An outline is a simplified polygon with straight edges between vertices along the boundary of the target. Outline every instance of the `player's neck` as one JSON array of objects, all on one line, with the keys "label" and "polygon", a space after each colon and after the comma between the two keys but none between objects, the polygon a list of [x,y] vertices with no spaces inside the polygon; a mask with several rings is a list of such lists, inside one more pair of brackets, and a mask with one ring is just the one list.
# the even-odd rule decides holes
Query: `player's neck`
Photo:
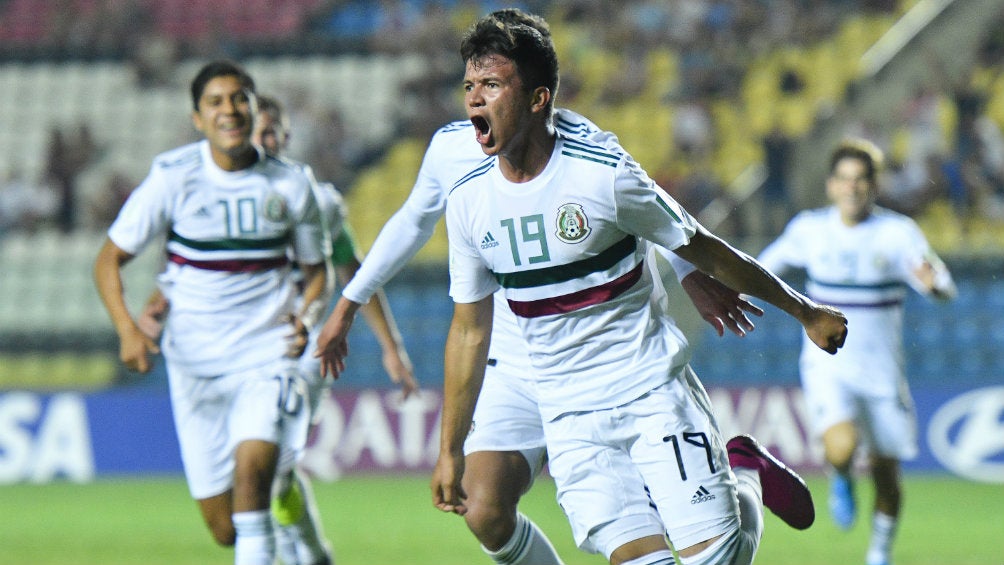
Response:
[{"label": "player's neck", "polygon": [[556,136],[552,130],[546,129],[527,136],[523,143],[519,144],[511,151],[507,151],[500,155],[499,163],[500,171],[505,179],[514,183],[521,183],[529,181],[536,177],[544,171],[551,157],[556,141]]},{"label": "player's neck", "polygon": [[220,169],[231,172],[243,170],[252,166],[260,159],[258,148],[252,145],[246,147],[237,151],[221,151],[214,147],[211,147],[211,153],[214,162]]},{"label": "player's neck", "polygon": [[853,227],[865,222],[871,215],[870,211],[865,213],[856,215],[842,215],[841,220],[843,224],[849,227]]}]

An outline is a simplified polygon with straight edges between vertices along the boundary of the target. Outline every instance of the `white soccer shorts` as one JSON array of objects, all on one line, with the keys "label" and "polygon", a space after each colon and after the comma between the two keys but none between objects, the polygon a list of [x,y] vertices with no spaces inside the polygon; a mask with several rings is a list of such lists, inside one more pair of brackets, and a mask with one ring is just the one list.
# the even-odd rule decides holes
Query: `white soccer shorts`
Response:
[{"label": "white soccer shorts", "polygon": [[833,375],[822,375],[802,378],[803,390],[813,433],[819,437],[832,426],[842,422],[853,421],[860,436],[862,448],[881,456],[902,460],[914,459],[918,452],[917,425],[913,401],[906,386],[902,386],[897,396],[876,396],[859,390]]},{"label": "white soccer shorts", "polygon": [[174,419],[186,476],[192,497],[199,500],[222,494],[233,487],[234,455],[237,445],[246,440],[261,440],[278,444],[280,449],[278,474],[290,470],[306,442],[309,414],[304,383],[295,364],[283,361],[263,367],[212,377],[198,377],[174,363],[167,363]]},{"label": "white soccer shorts", "polygon": [[[739,525],[736,480],[728,464],[726,449],[702,387],[688,366],[673,379],[632,402],[611,409],[567,414],[545,424],[550,459],[549,468],[557,483],[559,502],[570,522],[576,543],[585,551],[602,553],[608,557],[618,547],[634,539],[666,532],[675,547],[684,548],[736,529]],[[652,504],[659,510],[654,518]]]},{"label": "white soccer shorts", "polygon": [[465,455],[480,451],[520,451],[530,466],[531,477],[537,477],[546,459],[546,447],[543,428],[532,374],[527,364],[518,368],[504,358],[489,362],[473,416],[472,428],[464,444]]}]

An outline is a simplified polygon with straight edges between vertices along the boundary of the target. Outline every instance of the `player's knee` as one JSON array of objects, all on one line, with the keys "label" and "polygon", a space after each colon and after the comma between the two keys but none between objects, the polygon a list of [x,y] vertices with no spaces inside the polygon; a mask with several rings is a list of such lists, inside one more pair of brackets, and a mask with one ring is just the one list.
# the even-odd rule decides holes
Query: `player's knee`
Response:
[{"label": "player's knee", "polygon": [[823,440],[825,455],[827,462],[839,469],[843,469],[850,465],[857,447],[857,436],[853,423],[847,422],[836,425],[827,430],[823,436]]},{"label": "player's knee", "polygon": [[467,500],[468,511],[464,516],[467,526],[479,541],[488,549],[495,550],[502,547],[510,539],[515,528],[516,518],[516,507],[498,503],[472,497]]}]

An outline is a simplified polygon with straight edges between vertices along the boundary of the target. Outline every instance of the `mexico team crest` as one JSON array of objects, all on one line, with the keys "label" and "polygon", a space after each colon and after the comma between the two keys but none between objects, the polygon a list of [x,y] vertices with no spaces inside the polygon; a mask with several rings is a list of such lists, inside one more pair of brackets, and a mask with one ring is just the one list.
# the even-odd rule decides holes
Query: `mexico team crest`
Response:
[{"label": "mexico team crest", "polygon": [[263,213],[266,219],[273,222],[281,222],[286,220],[288,213],[286,201],[280,194],[271,191],[265,198]]},{"label": "mexico team crest", "polygon": [[563,204],[558,211],[556,236],[562,241],[568,243],[578,243],[585,239],[589,234],[591,229],[588,225],[588,220],[581,205],[580,204]]}]

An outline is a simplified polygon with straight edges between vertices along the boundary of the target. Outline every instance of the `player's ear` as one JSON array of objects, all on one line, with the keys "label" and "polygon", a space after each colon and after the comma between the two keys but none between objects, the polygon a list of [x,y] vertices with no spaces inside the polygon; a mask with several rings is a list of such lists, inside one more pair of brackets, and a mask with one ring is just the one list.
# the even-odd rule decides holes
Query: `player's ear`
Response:
[{"label": "player's ear", "polygon": [[191,112],[191,117],[194,128],[201,133],[203,131],[201,115],[197,110]]},{"label": "player's ear", "polygon": [[531,97],[531,110],[535,112],[545,110],[548,106],[551,100],[552,95],[550,89],[543,86],[535,88]]}]

